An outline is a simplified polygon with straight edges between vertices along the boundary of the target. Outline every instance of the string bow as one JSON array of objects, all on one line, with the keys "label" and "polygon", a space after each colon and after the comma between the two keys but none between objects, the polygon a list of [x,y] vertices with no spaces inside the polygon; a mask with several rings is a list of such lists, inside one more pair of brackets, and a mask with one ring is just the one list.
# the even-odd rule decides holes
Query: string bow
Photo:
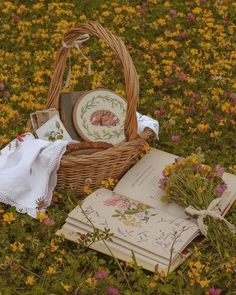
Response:
[{"label": "string bow", "polygon": [[210,216],[214,218],[219,219],[225,222],[231,232],[236,233],[236,227],[226,220],[221,214],[220,205],[222,198],[216,198],[211,202],[206,210],[198,210],[191,206],[187,207],[184,211],[192,216],[194,215],[198,216],[197,221],[199,228],[202,234],[206,237],[207,237],[208,230],[208,226],[205,224],[204,223],[204,218],[208,216]]},{"label": "string bow", "polygon": [[[63,40],[62,41],[62,46],[65,48],[70,50],[72,48],[77,48],[85,60],[88,61],[88,73],[90,76],[91,72],[91,65],[89,59],[83,53],[80,48],[82,44],[88,40],[89,40],[90,37],[89,34],[84,34],[79,36],[71,43],[73,44],[69,45]],[[68,87],[70,82],[71,76],[71,71],[72,73],[71,66],[71,56],[69,51],[69,69],[67,77],[65,84],[65,87]]]}]

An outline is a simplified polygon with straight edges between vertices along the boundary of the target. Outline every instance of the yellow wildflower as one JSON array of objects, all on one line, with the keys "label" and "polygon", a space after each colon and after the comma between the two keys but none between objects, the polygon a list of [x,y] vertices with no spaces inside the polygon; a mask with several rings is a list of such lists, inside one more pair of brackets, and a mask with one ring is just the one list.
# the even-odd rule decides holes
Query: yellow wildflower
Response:
[{"label": "yellow wildflower", "polygon": [[118,7],[114,8],[114,10],[116,14],[120,14],[122,11],[122,9]]},{"label": "yellow wildflower", "polygon": [[192,124],[193,122],[192,118],[190,117],[189,116],[186,120],[187,125],[188,124]]},{"label": "yellow wildflower", "polygon": [[200,280],[199,283],[202,288],[210,286],[209,285],[210,281],[206,279],[204,280]]},{"label": "yellow wildflower", "polygon": [[46,255],[42,252],[41,251],[37,257],[38,260],[43,259],[45,256]]},{"label": "yellow wildflower", "polygon": [[85,282],[92,287],[96,287],[97,283],[97,280],[94,278],[89,277],[88,280],[87,278]]},{"label": "yellow wildflower", "polygon": [[3,213],[4,211],[4,209],[0,208],[0,213]]},{"label": "yellow wildflower", "polygon": [[83,192],[88,195],[92,193],[92,189],[87,185],[85,185],[83,189]]},{"label": "yellow wildflower", "polygon": [[71,286],[62,282],[61,283],[62,286],[66,292],[70,292],[71,290]]},{"label": "yellow wildflower", "polygon": [[56,272],[55,268],[54,268],[50,266],[49,265],[47,272],[46,270],[47,274],[55,274]]},{"label": "yellow wildflower", "polygon": [[82,15],[79,17],[80,21],[86,21],[87,19],[88,18],[84,15]]},{"label": "yellow wildflower", "polygon": [[199,123],[197,126],[197,127],[200,132],[204,132],[208,131],[209,127],[210,128],[209,124],[205,123]]},{"label": "yellow wildflower", "polygon": [[13,252],[17,251],[18,247],[17,246],[17,242],[12,243],[14,244],[10,244],[11,247]]},{"label": "yellow wildflower", "polygon": [[24,243],[22,243],[18,242],[18,248],[19,252],[24,252]]},{"label": "yellow wildflower", "polygon": [[26,280],[26,284],[32,286],[35,282],[35,277],[30,275],[28,276],[27,276]]},{"label": "yellow wildflower", "polygon": [[101,183],[103,187],[107,188],[112,187],[115,185],[115,179],[111,178],[106,179],[108,180],[103,180]]},{"label": "yellow wildflower", "polygon": [[204,171],[208,173],[212,171],[212,168],[208,165],[204,165],[203,168]]},{"label": "yellow wildflower", "polygon": [[16,220],[12,212],[7,212],[9,213],[5,213],[3,216],[3,221],[9,224],[10,224],[14,221]]},{"label": "yellow wildflower", "polygon": [[42,222],[48,217],[46,213],[44,212],[37,212],[37,216],[36,219],[40,221],[41,222]]},{"label": "yellow wildflower", "polygon": [[50,243],[51,252],[56,252],[58,250],[59,246],[54,243],[54,241],[53,239]]}]

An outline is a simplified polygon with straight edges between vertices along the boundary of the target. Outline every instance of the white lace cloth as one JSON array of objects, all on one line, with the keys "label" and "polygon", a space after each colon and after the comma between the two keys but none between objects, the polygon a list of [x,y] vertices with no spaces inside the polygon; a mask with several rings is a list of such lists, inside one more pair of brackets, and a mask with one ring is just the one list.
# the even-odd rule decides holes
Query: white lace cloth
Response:
[{"label": "white lace cloth", "polygon": [[[47,141],[39,139],[35,139],[31,133],[27,133],[26,135],[20,136],[7,145],[4,149],[0,151],[0,202],[14,206],[18,212],[26,213],[35,218],[37,214],[38,201],[44,200],[45,208],[51,204],[52,194],[57,182],[57,171],[59,167],[61,157],[62,157],[66,149],[67,141],[58,140],[54,142]],[[148,117],[137,113],[138,125],[138,132],[140,133],[147,127],[151,128],[158,138],[159,125],[157,121]]]},{"label": "white lace cloth", "polygon": [[56,185],[57,179],[57,171],[59,167],[60,160],[66,149],[66,146],[68,142],[60,140],[53,142],[37,139],[36,140],[32,134],[26,134],[26,136],[21,138],[22,142],[16,139],[8,145],[1,151],[0,158],[0,202],[15,206],[18,212],[26,213],[33,217],[36,217],[37,211],[38,200],[43,199],[46,204],[45,208],[50,205],[53,191]]}]

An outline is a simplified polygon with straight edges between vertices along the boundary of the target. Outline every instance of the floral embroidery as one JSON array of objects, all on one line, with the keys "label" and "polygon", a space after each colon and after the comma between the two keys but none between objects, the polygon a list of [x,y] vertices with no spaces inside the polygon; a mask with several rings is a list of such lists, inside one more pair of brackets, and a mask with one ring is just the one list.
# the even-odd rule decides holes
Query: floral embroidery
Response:
[{"label": "floral embroidery", "polygon": [[149,220],[151,216],[158,215],[156,214],[152,214],[148,209],[151,207],[142,203],[131,202],[130,200],[124,197],[115,195],[110,199],[104,201],[104,205],[108,206],[112,206],[115,207],[115,214],[111,216],[119,219],[118,220],[122,221],[126,226],[137,227],[141,227],[141,225],[143,221],[147,223]]},{"label": "floral embroidery", "polygon": [[53,141],[61,139],[63,139],[63,128],[62,130],[60,124],[57,120],[55,123],[55,126],[57,130],[51,130],[50,132],[46,132],[44,135],[49,141]]}]

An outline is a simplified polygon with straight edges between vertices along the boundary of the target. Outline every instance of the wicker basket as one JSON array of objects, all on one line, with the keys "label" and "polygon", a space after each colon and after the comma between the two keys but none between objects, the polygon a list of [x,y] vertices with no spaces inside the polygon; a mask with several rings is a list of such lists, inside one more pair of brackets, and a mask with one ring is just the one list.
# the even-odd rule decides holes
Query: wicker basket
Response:
[{"label": "wicker basket", "polygon": [[[125,123],[125,133],[127,141],[106,150],[89,155],[71,156],[73,155],[64,155],[61,161],[58,176],[57,189],[61,191],[72,189],[79,194],[84,194],[83,189],[87,179],[92,179],[91,188],[95,189],[101,186],[101,181],[110,177],[118,179],[129,169],[136,159],[145,143],[145,136],[137,136],[137,125],[136,110],[137,100],[139,96],[139,84],[137,74],[130,56],[123,42],[97,22],[92,21],[85,24],[78,25],[66,33],[64,37],[64,42],[70,46],[80,35],[85,33],[96,36],[109,44],[119,57],[122,62],[126,88],[127,100],[127,113]],[[67,58],[69,54],[69,49],[63,47],[59,49],[54,66],[54,71],[50,87],[48,100],[46,108],[54,107],[59,111],[59,97]]]}]

